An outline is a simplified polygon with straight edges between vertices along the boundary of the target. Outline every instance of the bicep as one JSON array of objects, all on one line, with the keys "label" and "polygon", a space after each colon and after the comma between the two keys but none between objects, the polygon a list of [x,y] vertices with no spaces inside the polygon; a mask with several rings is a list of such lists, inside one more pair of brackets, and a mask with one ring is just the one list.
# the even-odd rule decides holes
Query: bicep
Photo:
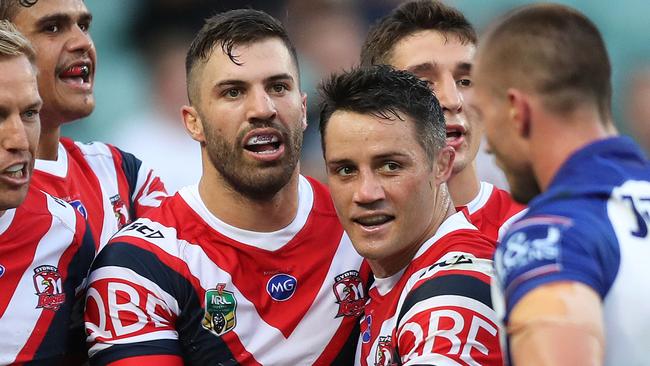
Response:
[{"label": "bicep", "polygon": [[597,365],[602,364],[604,348],[604,335],[602,306],[599,295],[591,287],[576,281],[564,281],[542,285],[530,291],[519,300],[511,312],[507,326],[510,350],[513,364],[520,365]]}]

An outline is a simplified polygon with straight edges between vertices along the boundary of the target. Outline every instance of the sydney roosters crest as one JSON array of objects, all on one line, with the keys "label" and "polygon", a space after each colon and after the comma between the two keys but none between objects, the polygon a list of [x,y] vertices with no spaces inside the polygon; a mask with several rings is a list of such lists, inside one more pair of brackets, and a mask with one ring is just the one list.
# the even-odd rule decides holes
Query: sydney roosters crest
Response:
[{"label": "sydney roosters crest", "polygon": [[129,213],[127,208],[125,204],[121,198],[119,194],[111,196],[110,201],[113,207],[114,213],[118,223],[118,228],[122,228],[124,226],[129,223]]},{"label": "sydney roosters crest", "polygon": [[362,312],[366,301],[361,278],[358,271],[354,270],[350,270],[335,277],[335,283],[333,287],[333,290],[337,300],[336,303],[339,304],[339,308],[336,317],[347,316],[359,316]]},{"label": "sydney roosters crest", "polygon": [[33,277],[34,284],[38,298],[38,303],[36,308],[42,308],[55,311],[58,310],[65,300],[65,293],[62,292],[62,280],[59,272],[56,267],[49,265],[42,265],[34,269],[35,273]]}]

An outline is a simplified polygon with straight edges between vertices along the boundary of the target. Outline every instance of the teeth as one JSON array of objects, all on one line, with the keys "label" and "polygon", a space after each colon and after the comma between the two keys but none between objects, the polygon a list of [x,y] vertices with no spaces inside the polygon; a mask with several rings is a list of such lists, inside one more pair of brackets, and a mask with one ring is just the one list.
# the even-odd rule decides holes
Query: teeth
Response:
[{"label": "teeth", "polygon": [[378,216],[373,216],[361,218],[357,219],[356,221],[361,224],[365,226],[371,226],[380,225],[384,223],[389,221],[392,217],[385,215],[376,215]]},{"label": "teeth", "polygon": [[254,136],[247,141],[246,145],[260,145],[279,142],[278,141],[280,140],[274,135],[256,135],[258,136]]},{"label": "teeth", "polygon": [[22,164],[16,164],[6,169],[7,172],[12,173],[18,172],[23,170],[23,169],[25,165],[24,163]]}]

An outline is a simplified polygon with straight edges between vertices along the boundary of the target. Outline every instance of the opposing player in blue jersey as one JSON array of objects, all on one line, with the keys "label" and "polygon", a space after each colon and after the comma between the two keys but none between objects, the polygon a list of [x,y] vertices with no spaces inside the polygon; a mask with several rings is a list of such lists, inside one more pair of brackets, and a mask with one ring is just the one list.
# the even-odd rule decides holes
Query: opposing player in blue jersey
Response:
[{"label": "opposing player in blue jersey", "polygon": [[512,12],[490,29],[480,46],[475,71],[476,109],[485,123],[489,145],[505,171],[515,199],[529,204],[530,209],[523,219],[513,225],[497,251],[495,261],[500,289],[505,300],[505,317],[512,363],[519,365],[650,365],[650,265],[650,233],[650,163],[644,159],[640,150],[629,138],[615,137],[610,105],[611,92],[609,59],[603,41],[595,25],[576,10],[560,5],[545,4],[529,6]]}]

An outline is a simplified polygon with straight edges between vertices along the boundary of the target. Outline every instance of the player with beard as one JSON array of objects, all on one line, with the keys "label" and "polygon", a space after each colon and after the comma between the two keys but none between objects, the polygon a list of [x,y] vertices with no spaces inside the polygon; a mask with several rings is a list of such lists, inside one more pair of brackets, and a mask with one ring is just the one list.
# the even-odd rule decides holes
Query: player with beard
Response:
[{"label": "player with beard", "polygon": [[93,257],[95,246],[85,220],[69,205],[29,185],[40,131],[39,114],[42,102],[38,92],[34,50],[26,39],[8,21],[0,21],[0,115],[0,284],[2,288],[0,301],[0,364],[26,364],[69,365],[80,364],[85,354],[82,314],[84,296],[81,290]]},{"label": "player with beard", "polygon": [[263,12],[247,9],[218,14],[208,19],[195,38],[187,54],[186,65],[190,105],[181,109],[187,131],[201,145],[203,174],[197,185],[187,187],[163,202],[160,208],[122,229],[95,259],[90,277],[86,311],[86,320],[92,364],[140,365],[144,362],[165,365],[245,364],[249,365],[352,364],[359,316],[365,303],[364,284],[369,275],[338,221],[328,190],[315,180],[301,176],[298,167],[303,132],[306,127],[306,98],[299,88],[299,74],[296,53],[281,23]]},{"label": "player with beard", "polygon": [[495,306],[502,302],[513,365],[649,365],[650,361],[648,350],[650,335],[650,289],[648,261],[650,257],[650,166],[639,147],[628,137],[615,137],[611,110],[611,69],[605,45],[596,26],[582,14],[569,7],[553,4],[540,4],[517,9],[492,26],[481,43],[476,62],[476,109],[485,122],[488,141],[505,172],[516,200],[530,204],[528,213],[510,228],[495,254],[498,287],[503,295],[495,296]]},{"label": "player with beard", "polygon": [[371,29],[362,48],[361,61],[364,65],[386,64],[412,73],[429,83],[439,100],[444,112],[447,129],[447,144],[455,149],[456,155],[452,175],[447,183],[452,199],[458,210],[464,210],[481,232],[496,241],[500,234],[524,207],[513,201],[508,193],[486,182],[479,181],[476,170],[475,159],[480,145],[483,132],[482,122],[469,113],[467,102],[471,97],[473,86],[471,71],[477,41],[476,32],[460,11],[433,0],[418,0],[405,3],[383,18]]},{"label": "player with beard", "polygon": [[113,146],[99,142],[84,144],[61,136],[61,125],[87,116],[94,110],[95,102],[93,92],[96,61],[96,51],[89,32],[92,17],[82,0],[3,0],[0,4],[0,19],[10,20],[30,41],[36,50],[36,64],[38,71],[39,92],[43,101],[41,113],[41,131],[32,184],[42,190],[67,201],[88,220],[98,245],[104,244],[121,227],[151,208],[159,205],[161,197],[167,196],[161,180],[137,158]]}]

